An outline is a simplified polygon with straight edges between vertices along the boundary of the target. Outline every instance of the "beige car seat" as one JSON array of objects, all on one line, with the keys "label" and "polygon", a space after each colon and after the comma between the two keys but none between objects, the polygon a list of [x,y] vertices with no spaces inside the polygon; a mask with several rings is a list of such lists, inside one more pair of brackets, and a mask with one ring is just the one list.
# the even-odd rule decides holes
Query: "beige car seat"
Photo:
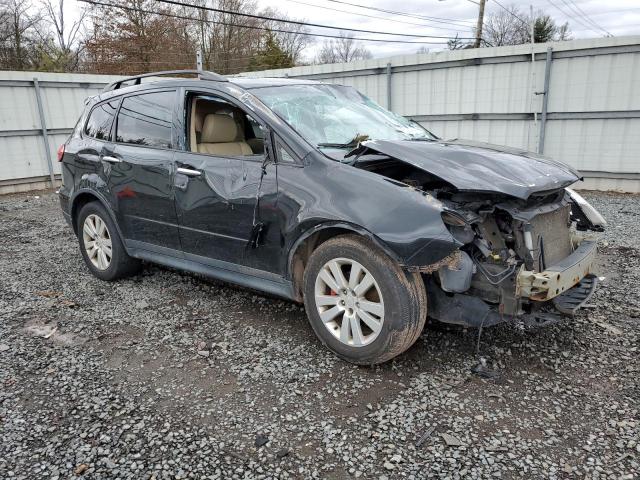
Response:
[{"label": "beige car seat", "polygon": [[237,141],[238,130],[238,126],[231,116],[223,114],[207,114],[204,119],[200,141],[197,145],[197,152],[215,155],[252,155],[253,152],[250,146],[244,141]]}]

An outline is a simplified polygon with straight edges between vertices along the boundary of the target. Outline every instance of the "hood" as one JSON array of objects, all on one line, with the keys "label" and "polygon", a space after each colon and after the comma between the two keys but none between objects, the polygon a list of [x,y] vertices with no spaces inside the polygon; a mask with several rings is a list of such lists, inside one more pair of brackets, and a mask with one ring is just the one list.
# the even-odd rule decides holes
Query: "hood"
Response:
[{"label": "hood", "polygon": [[362,142],[360,146],[348,156],[367,150],[380,153],[412,165],[442,179],[461,191],[476,191],[502,193],[525,200],[534,192],[547,191],[565,187],[580,179],[578,172],[565,164],[528,152],[512,148],[458,139],[443,141],[398,141],[374,140]]}]

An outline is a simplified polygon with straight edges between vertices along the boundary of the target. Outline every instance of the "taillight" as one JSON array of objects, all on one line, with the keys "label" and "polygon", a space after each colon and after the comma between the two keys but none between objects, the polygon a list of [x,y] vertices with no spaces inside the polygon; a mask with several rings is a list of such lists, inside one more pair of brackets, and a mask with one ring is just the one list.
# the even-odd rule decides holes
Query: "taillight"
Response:
[{"label": "taillight", "polygon": [[57,158],[58,162],[61,162],[63,158],[65,151],[65,144],[61,144],[57,151]]}]

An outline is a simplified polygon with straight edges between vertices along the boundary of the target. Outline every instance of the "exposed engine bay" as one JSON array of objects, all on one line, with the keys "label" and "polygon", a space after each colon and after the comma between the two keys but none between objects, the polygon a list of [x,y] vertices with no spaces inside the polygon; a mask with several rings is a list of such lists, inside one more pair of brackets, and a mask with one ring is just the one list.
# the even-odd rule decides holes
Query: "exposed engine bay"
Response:
[{"label": "exposed engine bay", "polygon": [[443,261],[423,269],[429,296],[429,316],[441,321],[471,326],[487,326],[511,320],[530,325],[540,325],[557,322],[564,315],[571,315],[590,298],[597,284],[597,277],[591,272],[597,244],[587,233],[602,231],[606,221],[579,194],[563,186],[533,193],[524,199],[497,192],[463,191],[437,176],[404,161],[376,153],[368,154],[356,159],[354,166],[380,175],[400,185],[418,190],[442,203],[442,219],[459,246],[459,250]]}]

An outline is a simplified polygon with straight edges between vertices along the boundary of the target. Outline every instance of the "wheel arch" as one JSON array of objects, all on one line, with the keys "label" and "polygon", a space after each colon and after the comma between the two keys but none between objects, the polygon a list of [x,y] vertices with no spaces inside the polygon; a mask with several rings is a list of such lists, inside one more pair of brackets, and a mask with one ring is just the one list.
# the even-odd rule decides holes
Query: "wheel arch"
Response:
[{"label": "wheel arch", "polygon": [[77,217],[81,209],[87,204],[96,201],[104,207],[114,224],[124,244],[124,239],[119,225],[113,212],[105,198],[100,193],[90,189],[81,189],[76,192],[71,200],[71,206],[70,211],[73,229],[77,236],[78,230]]},{"label": "wheel arch", "polygon": [[401,263],[399,257],[383,242],[373,234],[367,230],[357,225],[346,222],[326,222],[310,228],[301,234],[294,243],[289,252],[287,267],[288,265],[287,274],[291,280],[294,299],[301,302],[303,298],[302,285],[303,274],[309,258],[314,250],[329,239],[342,235],[355,234],[372,241],[393,260]]}]

